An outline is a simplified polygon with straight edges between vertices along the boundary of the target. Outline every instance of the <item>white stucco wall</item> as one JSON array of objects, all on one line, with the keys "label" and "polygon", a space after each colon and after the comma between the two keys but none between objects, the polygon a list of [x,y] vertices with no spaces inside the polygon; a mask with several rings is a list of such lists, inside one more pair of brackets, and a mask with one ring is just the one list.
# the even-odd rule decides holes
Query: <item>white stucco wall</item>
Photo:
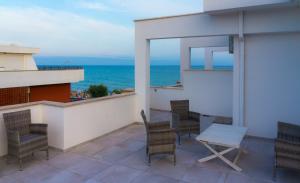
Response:
[{"label": "white stucco wall", "polygon": [[95,102],[88,103],[80,105],[76,105],[69,107],[65,108],[64,115],[64,149],[67,149],[71,147],[90,140],[128,125],[135,122],[135,118],[137,114],[135,110],[135,95],[128,96]]},{"label": "white stucco wall", "polygon": [[245,119],[249,129],[249,133],[252,135],[272,138],[276,136],[277,126],[277,121],[283,121],[300,125],[300,59],[300,54],[299,50],[300,46],[300,33],[287,34],[269,35],[248,35],[245,39]]},{"label": "white stucco wall", "polygon": [[108,133],[126,126],[134,122],[139,114],[136,111],[136,96],[133,92],[128,94],[125,94],[81,101],[70,103],[61,103],[44,101],[17,105],[0,107],[0,157],[7,153],[7,144],[6,133],[2,114],[7,112],[18,111],[27,109],[31,109],[32,121],[34,123],[48,123],[48,141],[50,146],[63,150],[67,149]]},{"label": "white stucco wall", "polygon": [[293,1],[291,0],[237,0],[222,0],[222,2],[221,4],[219,0],[204,0],[203,3],[203,8],[204,12],[220,11],[236,9],[241,8],[246,8],[258,6],[265,6],[269,5],[270,6],[274,6],[280,4],[290,3]]},{"label": "white stucco wall", "polygon": [[33,58],[31,54],[23,54],[5,53],[6,54],[0,53],[0,67],[3,67],[5,71],[22,70],[37,70],[37,67]]},{"label": "white stucco wall", "polygon": [[212,64],[213,51],[219,48],[228,47],[229,43],[228,36],[217,36],[213,37],[204,37],[184,38],[180,39],[180,72],[181,80],[183,83],[184,72],[185,70],[189,70],[191,67],[191,48],[205,48],[205,54],[204,58],[205,62],[205,68],[209,68],[211,69],[213,62]]},{"label": "white stucco wall", "polygon": [[150,107],[155,109],[166,110],[170,110],[170,100],[185,99],[190,99],[190,109],[196,112],[209,115],[216,115],[232,117],[233,85],[233,80],[232,71],[202,71],[197,70],[193,71],[184,71],[184,84],[183,89],[151,88],[151,94]]}]

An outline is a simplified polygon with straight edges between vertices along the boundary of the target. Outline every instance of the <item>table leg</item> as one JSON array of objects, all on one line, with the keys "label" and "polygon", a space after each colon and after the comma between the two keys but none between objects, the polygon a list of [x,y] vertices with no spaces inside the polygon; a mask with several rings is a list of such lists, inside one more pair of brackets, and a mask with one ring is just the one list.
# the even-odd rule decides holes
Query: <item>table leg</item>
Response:
[{"label": "table leg", "polygon": [[[210,160],[219,157],[214,154],[209,156],[198,160],[198,162],[202,163]],[[219,152],[219,154],[223,155],[235,149],[236,148],[229,148],[223,151]]]},{"label": "table leg", "polygon": [[[228,165],[237,171],[240,171],[238,172],[242,171],[242,169],[232,162],[224,157],[224,156],[216,151],[205,142],[202,142],[204,146],[205,146],[213,153],[219,158],[223,161]],[[233,148],[229,148],[232,150],[236,148],[231,149]]]}]

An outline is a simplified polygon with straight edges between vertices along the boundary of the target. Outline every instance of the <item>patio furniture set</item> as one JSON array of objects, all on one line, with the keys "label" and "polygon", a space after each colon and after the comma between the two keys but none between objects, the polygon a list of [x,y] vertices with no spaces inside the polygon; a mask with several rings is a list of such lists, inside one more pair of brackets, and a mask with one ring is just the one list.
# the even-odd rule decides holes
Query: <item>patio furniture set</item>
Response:
[{"label": "patio furniture set", "polygon": [[[176,134],[177,136],[179,146],[181,143],[181,136],[187,134],[191,137],[191,134],[199,135],[195,139],[205,146],[213,154],[198,160],[198,162],[202,163],[213,159],[218,158],[235,170],[238,171],[243,171],[237,164],[239,158],[242,152],[247,153],[247,151],[240,146],[247,133],[247,128],[243,127],[232,126],[232,118],[226,117],[216,116],[212,125],[202,132],[200,133],[200,114],[189,110],[189,100],[178,100],[170,102],[171,106],[172,118],[172,122],[163,122],[149,123],[146,119],[144,111],[141,112],[146,128],[147,138],[146,153],[148,157],[148,163],[151,164],[151,156],[155,154],[171,154],[174,158],[174,164],[176,164]],[[276,178],[276,170],[279,168],[284,168],[300,170],[300,126],[295,125],[282,122],[278,122],[278,134],[275,140],[275,153],[274,174],[274,178]],[[239,151],[233,161],[228,159],[223,155],[235,150]],[[218,151],[219,147],[221,147],[222,151]]]},{"label": "patio furniture set", "polygon": [[[181,144],[180,136],[188,134],[190,138],[192,133],[198,135],[195,139],[207,148],[213,154],[198,160],[202,163],[213,159],[218,158],[237,171],[242,171],[237,162],[242,152],[247,152],[240,146],[247,132],[247,128],[243,127],[232,126],[232,118],[216,116],[212,125],[200,133],[200,114],[189,110],[189,100],[178,100],[176,101],[171,101],[172,119],[171,124],[169,121],[150,123],[146,118],[144,111],[140,111],[145,125],[146,131],[146,150],[149,166],[151,163],[151,156],[158,154],[166,154],[173,155],[174,165],[176,165],[176,135],[178,140],[178,144]],[[7,162],[11,156],[17,158],[19,162],[20,170],[22,170],[22,163],[23,159],[29,156],[33,156],[36,151],[45,151],[47,160],[49,156],[48,145],[47,124],[41,124],[31,123],[31,114],[30,110],[25,110],[16,112],[4,113],[3,116],[7,134],[8,154]],[[282,122],[278,122],[278,134],[275,143],[275,152],[274,177],[276,177],[276,170],[279,168],[286,168],[300,170],[300,126],[295,125]],[[235,150],[239,150],[233,161],[228,159],[223,155]]]}]

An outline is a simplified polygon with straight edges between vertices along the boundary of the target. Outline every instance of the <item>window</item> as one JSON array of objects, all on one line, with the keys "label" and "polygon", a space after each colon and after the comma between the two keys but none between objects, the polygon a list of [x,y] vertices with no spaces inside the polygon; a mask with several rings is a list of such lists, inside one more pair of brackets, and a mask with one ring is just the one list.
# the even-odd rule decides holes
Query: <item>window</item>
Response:
[{"label": "window", "polygon": [[219,70],[232,70],[233,65],[234,55],[229,53],[229,51],[214,51],[213,54],[213,68]]},{"label": "window", "polygon": [[205,48],[191,48],[191,69],[204,69],[204,64],[205,52]]}]

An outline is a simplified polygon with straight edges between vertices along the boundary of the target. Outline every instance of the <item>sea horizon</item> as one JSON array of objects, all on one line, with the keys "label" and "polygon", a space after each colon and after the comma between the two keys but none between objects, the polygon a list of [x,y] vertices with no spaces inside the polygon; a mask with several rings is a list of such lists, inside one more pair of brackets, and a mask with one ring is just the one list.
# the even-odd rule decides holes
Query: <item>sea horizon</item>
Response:
[{"label": "sea horizon", "polygon": [[[95,85],[102,84],[106,86],[110,92],[115,89],[123,89],[134,88],[134,65],[77,65],[62,65],[58,64],[54,65],[44,64],[39,64],[38,66],[39,68],[46,67],[53,67],[62,66],[66,67],[79,66],[83,67],[84,71],[84,80],[76,83],[72,83],[71,86],[72,91],[82,91],[87,90],[90,85]],[[180,65],[150,65],[150,82],[151,86],[161,87],[166,86],[174,86],[180,79]],[[215,66],[215,69],[219,69],[224,70],[232,69],[232,66]],[[199,65],[197,66],[193,66],[194,69],[200,69],[198,70],[204,69],[204,66]]]},{"label": "sea horizon", "polygon": [[[58,67],[62,66],[65,67],[77,67],[79,66],[84,68],[84,80],[76,83],[71,83],[71,89],[76,91],[80,91],[87,90],[91,84],[92,85],[102,84],[106,85],[109,91],[116,89],[121,89],[134,88],[134,58],[127,56],[92,56],[88,57],[84,56],[77,57],[71,56],[35,56],[36,64],[37,62],[38,67]],[[174,86],[180,79],[180,58],[164,58],[150,57],[150,85],[159,87],[164,86]],[[197,64],[193,65],[192,68],[197,69],[204,69],[204,61],[200,59],[197,59]],[[214,69],[232,69],[232,66],[216,64]]]}]

